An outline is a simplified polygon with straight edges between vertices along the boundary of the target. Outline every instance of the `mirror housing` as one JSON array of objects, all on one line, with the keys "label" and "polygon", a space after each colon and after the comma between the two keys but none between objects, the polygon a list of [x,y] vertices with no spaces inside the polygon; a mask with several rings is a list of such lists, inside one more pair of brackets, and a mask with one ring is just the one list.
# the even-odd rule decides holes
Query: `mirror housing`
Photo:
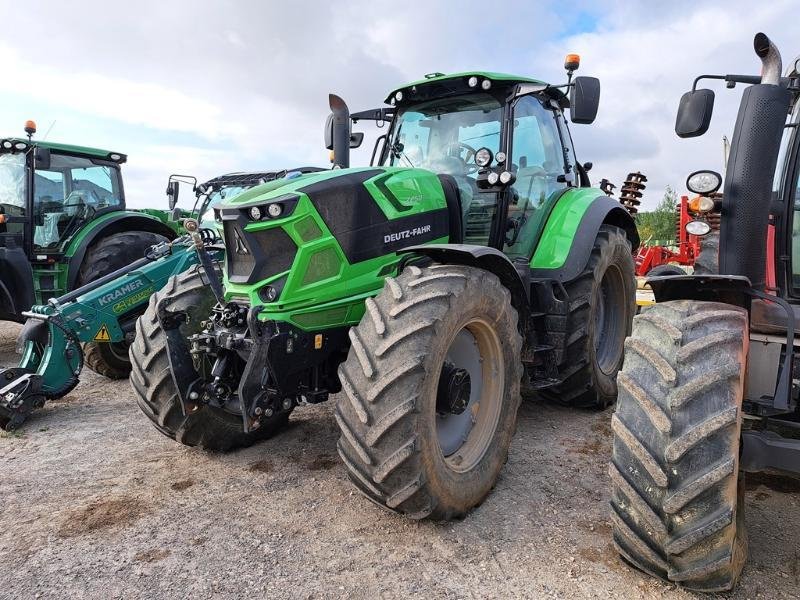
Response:
[{"label": "mirror housing", "polygon": [[581,76],[575,78],[570,87],[569,101],[570,103],[570,114],[571,122],[579,124],[590,124],[595,120],[599,106],[600,90],[600,82],[598,78]]},{"label": "mirror housing", "polygon": [[34,153],[35,168],[45,170],[49,169],[51,164],[51,152],[49,148],[37,146]]},{"label": "mirror housing", "polygon": [[166,193],[168,200],[168,206],[171,211],[176,207],[179,195],[179,182],[174,180],[168,182]]},{"label": "mirror housing", "polygon": [[713,112],[714,98],[714,92],[709,89],[697,89],[685,93],[681,98],[676,119],[675,131],[679,138],[687,138],[701,136],[708,130]]},{"label": "mirror housing", "polygon": [[350,148],[358,148],[362,144],[364,137],[364,132],[355,132],[350,134]]},{"label": "mirror housing", "polygon": [[328,151],[333,149],[333,125],[334,117],[333,113],[330,113],[327,118],[324,128],[324,137],[325,147]]}]

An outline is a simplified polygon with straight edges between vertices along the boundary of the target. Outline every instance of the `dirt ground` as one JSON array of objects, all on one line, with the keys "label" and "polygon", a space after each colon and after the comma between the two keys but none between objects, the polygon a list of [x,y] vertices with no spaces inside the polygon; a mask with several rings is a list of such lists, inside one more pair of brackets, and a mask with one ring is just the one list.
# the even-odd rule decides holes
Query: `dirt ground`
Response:
[{"label": "dirt ground", "polygon": [[[212,455],[178,445],[155,430],[137,408],[127,381],[110,382],[86,369],[81,384],[64,399],[49,404],[30,419],[18,434],[0,434],[0,598],[389,598],[690,598],[694,595],[634,572],[617,558],[610,541],[606,466],[610,451],[610,414],[572,410],[531,402],[523,404],[509,461],[487,502],[462,521],[450,523],[411,522],[381,510],[359,495],[348,482],[335,450],[337,431],[330,404],[296,410],[289,430],[258,446],[224,455]],[[788,479],[762,477],[748,484],[746,511],[750,534],[750,557],[740,587],[729,598],[800,598],[800,483]],[[15,364],[14,341],[18,326],[2,323],[0,327],[0,365]]]}]

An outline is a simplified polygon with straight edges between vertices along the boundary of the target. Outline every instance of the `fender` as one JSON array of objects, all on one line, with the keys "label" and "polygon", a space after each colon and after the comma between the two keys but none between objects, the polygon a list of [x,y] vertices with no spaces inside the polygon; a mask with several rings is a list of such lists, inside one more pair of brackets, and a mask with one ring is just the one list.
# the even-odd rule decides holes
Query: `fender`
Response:
[{"label": "fender", "polygon": [[67,290],[76,288],[78,275],[86,253],[91,246],[102,238],[117,233],[128,231],[146,231],[162,235],[171,240],[178,236],[176,232],[166,224],[154,217],[145,214],[128,211],[112,213],[108,218],[103,220],[87,232],[75,243],[71,244],[66,253],[70,258],[67,280]]},{"label": "fender", "polygon": [[634,220],[618,201],[603,194],[598,190],[587,188],[564,194],[550,213],[530,263],[531,277],[551,279],[561,282],[569,281],[580,275],[588,261],[598,232],[602,224],[614,225],[623,229],[631,243],[633,251],[637,249],[640,241]]},{"label": "fender", "polygon": [[462,244],[432,244],[412,246],[399,250],[396,254],[403,254],[412,253],[428,257],[437,262],[448,264],[475,266],[494,273],[509,290],[512,296],[512,304],[520,315],[520,323],[529,311],[530,301],[530,271],[526,262],[521,264],[523,273],[521,273],[508,257],[497,249],[485,246]]}]

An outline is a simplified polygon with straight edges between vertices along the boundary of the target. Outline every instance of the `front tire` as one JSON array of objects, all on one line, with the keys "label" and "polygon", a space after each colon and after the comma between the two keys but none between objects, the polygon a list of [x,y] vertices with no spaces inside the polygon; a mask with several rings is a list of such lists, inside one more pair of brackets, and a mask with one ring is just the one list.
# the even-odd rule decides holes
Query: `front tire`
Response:
[{"label": "front tire", "polygon": [[557,348],[564,348],[556,357],[557,368],[560,383],[541,392],[544,397],[556,402],[572,406],[604,408],[615,401],[617,393],[616,376],[622,365],[624,339],[629,334],[633,316],[636,311],[636,291],[635,266],[629,242],[623,230],[614,226],[602,225],[597,235],[590,258],[582,274],[564,285],[570,301],[568,315],[547,317],[547,331]]},{"label": "front tire", "polygon": [[[213,306],[214,300],[206,280],[196,268],[176,276],[171,277],[164,288],[151,297],[148,307],[136,324],[136,336],[130,350],[130,359],[132,366],[130,381],[139,407],[161,433],[186,446],[197,446],[210,451],[225,451],[239,447],[246,447],[271,436],[287,424],[289,412],[278,413],[269,420],[263,420],[260,428],[244,434],[242,416],[219,408],[205,405],[184,416],[171,371],[166,336],[157,317],[156,307],[163,298],[171,298],[171,309],[175,312],[196,310],[200,313],[207,312],[202,308]],[[184,335],[191,333],[182,326],[181,331]],[[189,323],[198,323],[196,318]]]},{"label": "front tire", "polygon": [[612,423],[614,438],[611,464],[613,537],[617,549],[625,560],[647,573],[696,591],[711,592],[733,589],[746,559],[746,546],[743,505],[743,481],[738,479],[741,409],[748,343],[747,314],[743,309],[722,303],[691,301],[674,301],[652,306],[634,319],[633,333],[626,343],[625,365],[619,376],[620,393]]},{"label": "front tire", "polygon": [[[135,260],[142,258],[149,247],[159,243],[168,241],[166,237],[150,232],[140,231],[113,234],[103,238],[89,249],[78,274],[78,288],[126,266]],[[82,344],[85,363],[90,369],[110,379],[123,379],[129,376],[131,368],[128,352],[130,345],[127,340],[116,342],[90,342]]]},{"label": "front tire", "polygon": [[381,506],[416,519],[448,519],[462,516],[482,502],[494,485],[505,461],[515,429],[522,365],[520,359],[522,340],[517,325],[517,313],[510,303],[510,293],[493,273],[465,266],[435,264],[426,268],[409,266],[396,278],[388,278],[380,295],[366,301],[366,313],[359,325],[350,331],[352,347],[338,373],[344,390],[335,410],[341,433],[338,449],[352,482],[368,498]]}]

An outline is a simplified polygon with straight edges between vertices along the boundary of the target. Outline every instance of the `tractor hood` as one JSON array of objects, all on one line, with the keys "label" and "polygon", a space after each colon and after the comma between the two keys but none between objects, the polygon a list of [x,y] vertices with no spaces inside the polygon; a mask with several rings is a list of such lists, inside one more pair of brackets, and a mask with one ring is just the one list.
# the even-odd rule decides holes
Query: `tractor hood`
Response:
[{"label": "tractor hood", "polygon": [[253,188],[218,206],[216,212],[223,226],[227,262],[226,283],[228,287],[251,286],[259,287],[278,278],[284,278],[287,289],[316,283],[320,277],[346,273],[344,266],[376,261],[377,268],[385,266],[383,262],[397,261],[395,251],[407,246],[434,241],[448,241],[450,221],[460,221],[460,213],[449,214],[458,201],[447,197],[440,177],[425,169],[392,167],[329,170],[271,182]]}]

